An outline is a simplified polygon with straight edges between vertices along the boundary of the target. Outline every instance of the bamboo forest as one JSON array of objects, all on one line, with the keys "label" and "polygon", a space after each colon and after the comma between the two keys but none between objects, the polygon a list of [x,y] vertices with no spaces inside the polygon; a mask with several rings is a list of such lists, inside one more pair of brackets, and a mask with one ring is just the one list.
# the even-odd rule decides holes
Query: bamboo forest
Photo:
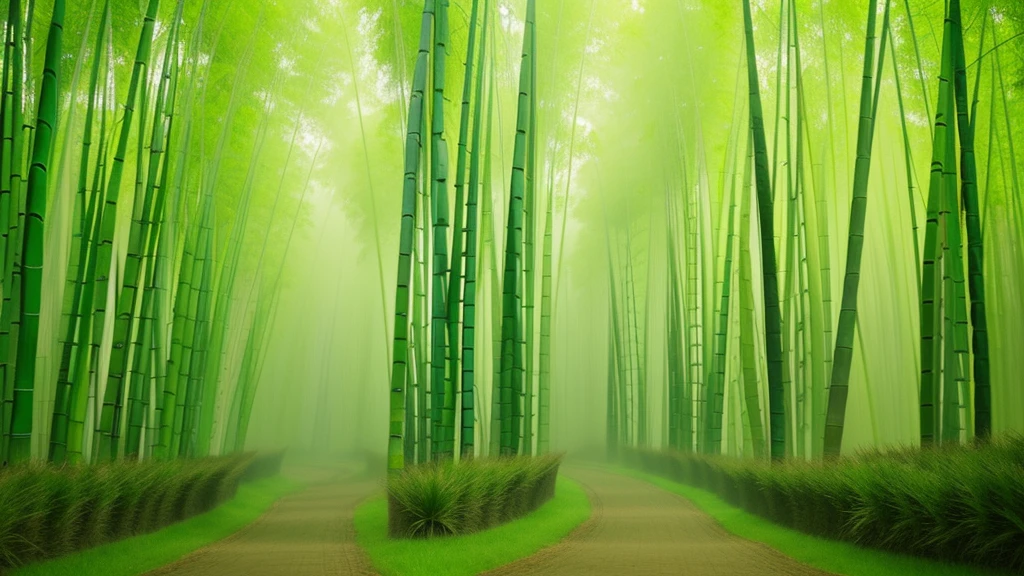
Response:
[{"label": "bamboo forest", "polygon": [[1024,575],[1024,157],[1024,0],[0,0],[0,574],[98,576],[171,575],[595,576],[648,575]]}]

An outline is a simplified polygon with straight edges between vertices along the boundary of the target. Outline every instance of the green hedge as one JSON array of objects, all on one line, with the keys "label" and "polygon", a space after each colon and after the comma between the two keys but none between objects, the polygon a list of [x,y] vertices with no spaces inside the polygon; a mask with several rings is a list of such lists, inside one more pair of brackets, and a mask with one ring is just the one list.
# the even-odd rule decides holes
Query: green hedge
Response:
[{"label": "green hedge", "polygon": [[170,524],[209,510],[233,496],[241,478],[254,460],[252,454],[192,460],[121,462],[100,465],[58,467],[42,464],[33,464],[5,469],[0,473],[0,571],[35,560],[54,557],[134,535],[151,532]]},{"label": "green hedge", "polygon": [[631,450],[621,453],[626,464],[716,493],[730,503],[775,522],[808,533],[905,554],[1020,571],[1024,569],[1024,439],[1012,436],[982,446],[866,453],[831,463],[795,461],[782,464],[680,453]]},{"label": "green hedge", "polygon": [[414,467],[388,480],[388,527],[390,536],[418,538],[466,534],[492,527],[524,515],[536,509],[553,497],[561,456],[483,459],[477,459],[457,463],[435,463]]}]

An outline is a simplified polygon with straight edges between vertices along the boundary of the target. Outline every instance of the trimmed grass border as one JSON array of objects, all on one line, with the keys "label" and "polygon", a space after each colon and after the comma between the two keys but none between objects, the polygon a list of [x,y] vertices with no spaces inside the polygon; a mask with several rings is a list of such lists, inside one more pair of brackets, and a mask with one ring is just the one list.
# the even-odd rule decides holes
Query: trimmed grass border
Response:
[{"label": "trimmed grass border", "polygon": [[814,536],[783,527],[729,504],[712,492],[675,482],[656,475],[622,467],[612,467],[614,472],[642,480],[685,498],[712,517],[729,532],[746,539],[763,543],[796,560],[822,570],[847,576],[875,576],[887,574],[922,576],[985,576],[1006,575],[1012,573],[960,565],[954,565],[916,557],[895,554]]},{"label": "trimmed grass border", "polygon": [[556,486],[555,497],[528,515],[491,529],[466,535],[427,539],[392,539],[388,537],[387,499],[383,496],[366,502],[356,509],[354,519],[358,542],[368,554],[375,568],[384,576],[434,576],[441,573],[450,576],[469,576],[502,566],[535,553],[543,548],[557,543],[590,517],[591,509],[589,499],[577,482],[559,476]]},{"label": "trimmed grass border", "polygon": [[281,477],[272,477],[240,485],[234,498],[209,511],[151,533],[137,536],[89,549],[56,559],[28,565],[13,572],[13,576],[135,576],[167,565],[200,548],[229,536],[248,525],[262,515],[280,498],[301,488],[301,483]]}]

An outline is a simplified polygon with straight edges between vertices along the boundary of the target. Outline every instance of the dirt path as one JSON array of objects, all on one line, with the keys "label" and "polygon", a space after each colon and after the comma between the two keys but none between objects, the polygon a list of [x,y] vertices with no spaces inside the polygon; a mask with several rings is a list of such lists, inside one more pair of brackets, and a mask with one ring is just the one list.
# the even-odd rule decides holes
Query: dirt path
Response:
[{"label": "dirt path", "polygon": [[356,543],[352,515],[357,504],[380,488],[379,482],[371,480],[345,480],[341,472],[317,480],[301,493],[282,499],[257,521],[230,537],[194,552],[175,563],[151,572],[150,576],[164,575],[187,576],[317,576],[334,575],[359,576],[375,574],[368,559]]},{"label": "dirt path", "polygon": [[688,501],[644,481],[596,469],[584,468],[566,468],[565,474],[581,483],[588,491],[592,504],[592,518],[562,542],[535,555],[490,572],[491,576],[545,575],[572,576],[616,576],[625,574],[708,576],[758,575],[773,576],[821,576],[826,574],[801,564],[762,544],[742,539],[729,533]]}]

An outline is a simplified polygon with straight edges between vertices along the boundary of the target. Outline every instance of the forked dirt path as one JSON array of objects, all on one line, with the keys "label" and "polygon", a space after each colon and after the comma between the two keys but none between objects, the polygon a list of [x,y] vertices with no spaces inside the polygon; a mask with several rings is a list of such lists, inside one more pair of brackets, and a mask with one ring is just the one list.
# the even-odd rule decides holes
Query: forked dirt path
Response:
[{"label": "forked dirt path", "polygon": [[375,574],[368,559],[356,542],[352,516],[358,503],[380,489],[379,481],[354,479],[343,471],[326,474],[311,471],[301,476],[311,481],[302,492],[283,498],[258,520],[230,537],[196,551],[176,562],[149,573],[149,576],[315,576],[338,575],[367,576]]},{"label": "forked dirt path", "polygon": [[779,576],[821,576],[825,573],[799,563],[762,544],[742,539],[731,534],[685,499],[640,480],[594,468],[566,467],[565,474],[583,485],[589,494],[592,506],[592,517],[562,542],[539,553],[490,572],[490,576],[548,575],[553,576],[596,576],[645,575],[727,576],[750,575]]},{"label": "forked dirt path", "polygon": [[[823,572],[801,564],[764,545],[733,536],[688,501],[646,482],[597,468],[567,467],[563,473],[584,485],[592,504],[592,517],[560,543],[531,556],[487,573],[491,576],[600,576],[645,575],[727,576],[742,575],[787,576],[826,576]],[[226,539],[199,550],[170,565],[152,572],[148,576],[369,576],[375,573],[368,559],[356,543],[352,515],[359,502],[380,489],[379,481],[346,479],[347,474],[340,472],[319,477],[302,492],[282,499],[256,522]]]}]

